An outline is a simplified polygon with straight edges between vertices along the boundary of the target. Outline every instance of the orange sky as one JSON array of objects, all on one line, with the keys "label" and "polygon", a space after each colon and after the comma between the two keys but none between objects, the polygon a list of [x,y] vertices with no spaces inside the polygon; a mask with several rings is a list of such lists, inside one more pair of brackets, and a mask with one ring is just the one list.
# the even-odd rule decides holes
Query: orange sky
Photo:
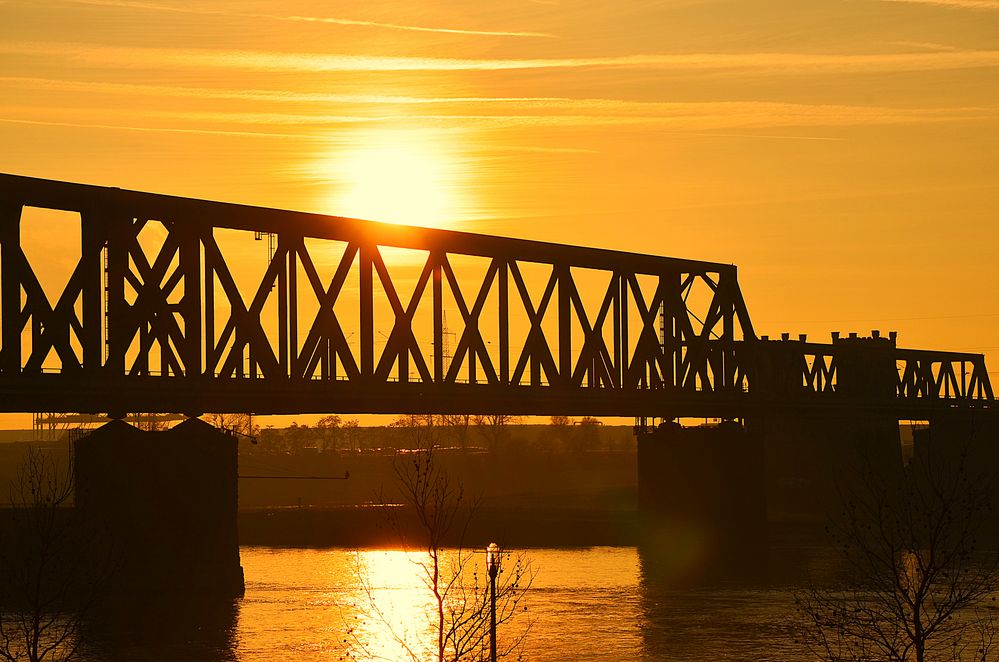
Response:
[{"label": "orange sky", "polygon": [[825,341],[830,330],[898,330],[904,346],[985,352],[999,372],[999,309],[995,271],[999,226],[999,0],[682,0],[651,2],[567,2],[548,0],[381,2],[260,1],[0,0],[0,171],[161,192],[735,263],[758,333],[803,332]]}]

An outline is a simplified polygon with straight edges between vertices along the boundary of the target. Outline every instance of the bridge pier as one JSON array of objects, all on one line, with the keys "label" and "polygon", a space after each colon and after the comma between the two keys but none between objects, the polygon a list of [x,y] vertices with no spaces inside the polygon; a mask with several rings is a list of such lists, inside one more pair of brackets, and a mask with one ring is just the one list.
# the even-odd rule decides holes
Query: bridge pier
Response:
[{"label": "bridge pier", "polygon": [[[928,426],[913,431],[913,462],[934,479],[948,486],[955,480],[968,480],[971,486],[984,491],[994,512],[999,506],[999,410],[992,409],[979,411],[958,411],[939,414],[930,418]],[[999,524],[993,515],[985,518],[983,533],[991,538],[990,542],[993,546],[999,544]]]},{"label": "bridge pier", "polygon": [[110,592],[226,596],[241,595],[244,587],[239,555],[237,524],[237,438],[197,419],[189,419],[166,431],[147,432],[119,420],[111,421],[75,442],[75,494],[77,511],[97,535],[108,537],[112,569]]},{"label": "bridge pier", "polygon": [[748,420],[749,427],[762,440],[766,461],[766,498],[770,514],[779,517],[823,519],[837,509],[843,493],[859,488],[863,480],[871,476],[880,481],[896,479],[902,470],[902,456],[898,422],[893,416],[854,410],[831,412],[808,412],[761,415]]},{"label": "bridge pier", "polygon": [[675,423],[663,423],[657,429],[638,435],[638,491],[642,530],[643,571],[669,583],[691,582],[714,576],[749,576],[765,573],[767,529],[763,455],[761,440],[738,423],[729,421],[716,426],[682,427]]}]

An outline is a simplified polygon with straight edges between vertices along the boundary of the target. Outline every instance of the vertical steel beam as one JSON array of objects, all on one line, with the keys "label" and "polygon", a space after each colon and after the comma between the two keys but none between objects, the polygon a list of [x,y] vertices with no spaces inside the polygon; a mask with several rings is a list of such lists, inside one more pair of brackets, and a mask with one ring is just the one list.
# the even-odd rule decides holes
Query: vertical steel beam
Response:
[{"label": "vertical steel beam", "polygon": [[559,379],[560,384],[567,387],[571,384],[572,366],[571,328],[572,329],[570,292],[572,287],[570,268],[565,264],[555,265],[558,275],[558,331],[559,353],[558,361]]},{"label": "vertical steel beam", "polygon": [[104,368],[114,377],[125,376],[126,355],[128,344],[129,326],[127,304],[124,293],[125,273],[128,267],[128,247],[127,236],[135,219],[123,210],[115,210],[106,217],[108,262],[107,279],[107,322],[108,356]]},{"label": "vertical steel beam", "polygon": [[509,385],[510,379],[510,351],[509,328],[509,294],[508,277],[509,267],[506,259],[500,259],[498,266],[498,278],[499,334],[499,380],[501,385]]},{"label": "vertical steel beam", "polygon": [[613,319],[612,323],[613,361],[613,371],[612,380],[615,386],[619,388],[622,386],[622,368],[621,333],[622,327],[621,323],[622,317],[621,285],[623,278],[619,271],[615,271],[612,276],[608,287],[612,289],[612,311]]},{"label": "vertical steel beam", "polygon": [[287,233],[280,233],[277,239],[278,243],[277,250],[271,257],[272,261],[281,258],[282,263],[279,268],[277,280],[278,300],[277,324],[278,328],[278,363],[284,375],[289,375],[289,310],[288,291],[289,287],[288,270],[291,249],[288,245]]},{"label": "vertical steel beam", "polygon": [[673,271],[665,274],[661,277],[663,282],[662,321],[662,342],[664,357],[664,371],[663,379],[667,389],[678,387],[677,375],[682,374],[682,357],[680,343],[677,332],[676,316],[678,312],[675,308],[682,300],[681,288],[682,276],[681,272]]},{"label": "vertical steel beam", "polygon": [[360,373],[363,380],[371,380],[374,375],[374,322],[373,299],[373,257],[378,248],[371,243],[362,243],[359,249],[359,288],[360,300],[359,304],[360,358]]},{"label": "vertical steel beam", "polygon": [[[206,250],[203,272],[204,276],[202,283],[204,294],[204,339],[205,361],[204,373],[210,378],[214,377],[217,361],[215,345],[215,323],[214,270],[208,259],[208,255]],[[206,244],[214,241],[213,230],[209,228],[205,230],[206,236],[202,238]]]},{"label": "vertical steel beam", "polygon": [[444,381],[445,373],[443,351],[443,308],[442,263],[442,254],[436,251],[430,256],[433,261],[433,339],[434,367],[434,382],[441,385]]},{"label": "vertical steel beam", "polygon": [[23,267],[23,258],[20,245],[20,228],[21,206],[9,203],[0,208],[0,317],[2,317],[2,329],[0,335],[3,363],[1,369],[4,374],[15,375],[21,371],[21,298],[20,271]]},{"label": "vertical steel beam", "polygon": [[291,244],[287,257],[288,289],[288,337],[290,357],[289,364],[286,368],[286,375],[297,377],[299,372],[298,365],[299,346],[298,339],[298,309],[297,286],[298,258],[298,250],[304,250],[304,239],[300,236],[296,236]]},{"label": "vertical steel beam", "polygon": [[202,323],[201,238],[198,229],[185,227],[175,222],[169,230],[177,234],[179,249],[179,268],[183,275],[183,298],[181,304],[184,329],[184,339],[183,346],[179,348],[184,369],[184,374],[189,377],[201,376],[202,370]]},{"label": "vertical steel beam", "polygon": [[629,350],[629,334],[628,321],[629,315],[628,296],[629,282],[626,274],[621,273],[619,279],[618,296],[619,326],[620,330],[619,337],[619,351],[620,383],[622,388],[628,388],[632,386]]},{"label": "vertical steel beam", "polygon": [[101,311],[102,307],[102,266],[100,257],[104,241],[104,235],[100,221],[95,212],[88,210],[81,213],[81,255],[80,266],[83,271],[82,294],[82,363],[84,370],[99,370],[103,359],[103,346]]}]

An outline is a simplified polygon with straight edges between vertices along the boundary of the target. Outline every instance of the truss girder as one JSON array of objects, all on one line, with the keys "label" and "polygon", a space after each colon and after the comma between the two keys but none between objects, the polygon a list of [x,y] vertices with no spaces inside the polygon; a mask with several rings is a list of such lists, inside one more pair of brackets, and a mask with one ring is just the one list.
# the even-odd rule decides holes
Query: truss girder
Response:
[{"label": "truss girder", "polygon": [[[734,416],[761,402],[797,402],[837,398],[840,347],[786,343],[792,355],[779,389],[760,379],[760,345],[756,338],[733,265],[612,251],[188,199],[0,174],[0,411],[160,412],[252,411],[259,412],[497,412],[545,414]],[[994,400],[982,357],[899,350],[896,401],[978,403]],[[22,211],[29,206],[80,213],[80,258],[59,295],[47,294],[21,244]],[[267,254],[232,254],[225,238],[233,231],[276,235]],[[238,274],[247,260],[257,260],[262,268],[249,282]],[[155,226],[159,240],[147,240]]]}]

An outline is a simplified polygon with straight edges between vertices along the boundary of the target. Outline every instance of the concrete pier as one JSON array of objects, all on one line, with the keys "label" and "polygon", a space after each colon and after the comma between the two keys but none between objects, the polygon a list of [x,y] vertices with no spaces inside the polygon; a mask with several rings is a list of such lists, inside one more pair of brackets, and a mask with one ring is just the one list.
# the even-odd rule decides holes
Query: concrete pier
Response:
[{"label": "concrete pier", "polygon": [[767,528],[763,455],[761,442],[737,422],[724,422],[717,426],[683,427],[674,423],[666,423],[638,438],[638,491],[643,543],[643,562],[647,572],[657,574],[667,581],[682,583],[720,575],[742,576],[765,571]]},{"label": "concrete pier", "polygon": [[898,422],[894,418],[858,410],[847,412],[786,413],[760,416],[748,421],[748,427],[762,442],[766,460],[766,497],[769,511],[774,517],[821,519],[836,511],[843,495],[858,487],[871,472],[881,480],[893,480],[899,476],[902,468],[902,456]]},{"label": "concrete pier", "polygon": [[116,592],[140,592],[198,594],[233,596],[242,594],[244,586],[239,557],[237,522],[237,438],[198,419],[189,419],[166,431],[147,432],[114,420],[75,442],[76,507],[96,535],[106,536],[113,557],[112,590]]}]

